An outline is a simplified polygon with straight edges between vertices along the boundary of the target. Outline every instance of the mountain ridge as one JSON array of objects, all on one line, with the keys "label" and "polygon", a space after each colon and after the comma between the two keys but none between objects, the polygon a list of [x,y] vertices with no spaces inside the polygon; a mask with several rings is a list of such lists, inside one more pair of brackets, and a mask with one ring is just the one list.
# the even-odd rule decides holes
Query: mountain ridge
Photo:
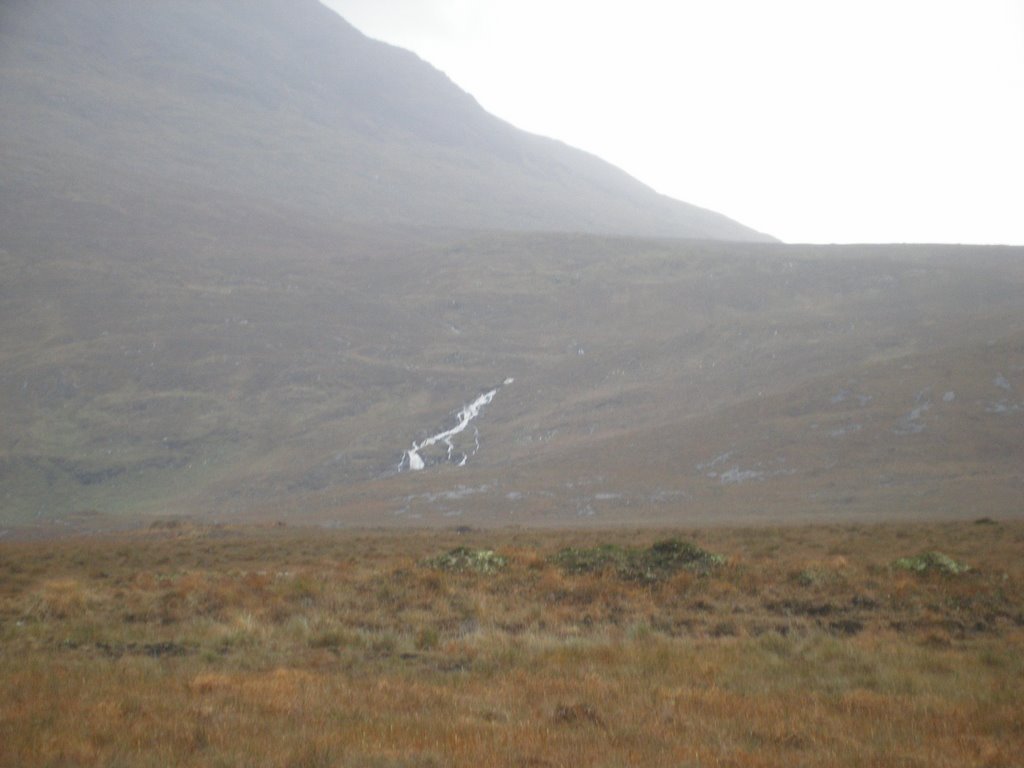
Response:
[{"label": "mountain ridge", "polygon": [[761,240],[771,239],[713,212],[666,198],[596,157],[553,140],[525,133],[484,111],[470,94],[411,52],[369,39],[318,1],[237,3],[232,0],[136,3],[125,0],[49,0],[43,4],[17,0],[5,7],[0,23],[0,93],[10,108],[0,122],[0,137],[9,148],[3,183],[14,191],[41,185],[51,195],[71,186],[74,196],[130,206],[139,195],[158,195],[171,188],[213,205],[221,195],[265,206],[377,224],[447,225],[475,229],[596,232],[604,234]]}]

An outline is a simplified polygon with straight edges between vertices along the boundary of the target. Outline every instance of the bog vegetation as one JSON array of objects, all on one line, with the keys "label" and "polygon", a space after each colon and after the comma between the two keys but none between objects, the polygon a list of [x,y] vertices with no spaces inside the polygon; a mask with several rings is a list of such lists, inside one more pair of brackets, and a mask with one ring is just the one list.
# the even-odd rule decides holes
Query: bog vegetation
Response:
[{"label": "bog vegetation", "polygon": [[359,533],[172,525],[116,537],[0,544],[0,766],[81,766],[727,766],[823,765],[912,766],[1013,765],[1024,746],[1024,525],[1018,522],[952,524],[648,531]]}]

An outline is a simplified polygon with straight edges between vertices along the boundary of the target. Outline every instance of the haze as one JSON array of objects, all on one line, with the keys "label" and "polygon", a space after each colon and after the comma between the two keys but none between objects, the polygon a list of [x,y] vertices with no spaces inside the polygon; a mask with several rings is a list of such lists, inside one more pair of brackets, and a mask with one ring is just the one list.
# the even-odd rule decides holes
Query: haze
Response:
[{"label": "haze", "polygon": [[471,3],[464,0],[324,0],[366,34],[415,51],[476,97],[485,108],[521,128],[556,138],[603,157],[665,194],[715,210],[790,242],[875,242],[1024,243],[1024,148],[1024,1],[815,3],[792,0],[769,4],[749,1],[665,3],[643,0],[628,5],[526,0]]}]

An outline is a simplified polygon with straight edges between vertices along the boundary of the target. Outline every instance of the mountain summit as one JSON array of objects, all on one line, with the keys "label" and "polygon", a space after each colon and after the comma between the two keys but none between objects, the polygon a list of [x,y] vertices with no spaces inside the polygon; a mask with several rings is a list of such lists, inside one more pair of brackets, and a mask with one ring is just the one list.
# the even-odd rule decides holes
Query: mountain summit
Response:
[{"label": "mountain summit", "polygon": [[412,53],[368,38],[316,0],[44,0],[9,0],[0,9],[0,97],[6,105],[0,118],[0,186],[10,204],[59,209],[88,207],[90,222],[99,214],[160,216],[165,209],[186,225],[190,215],[275,215],[292,222],[299,215],[355,224],[420,225],[481,229],[583,232],[735,240],[771,240],[723,216],[664,197],[600,159],[560,143],[523,132],[485,112],[473,98]]}]

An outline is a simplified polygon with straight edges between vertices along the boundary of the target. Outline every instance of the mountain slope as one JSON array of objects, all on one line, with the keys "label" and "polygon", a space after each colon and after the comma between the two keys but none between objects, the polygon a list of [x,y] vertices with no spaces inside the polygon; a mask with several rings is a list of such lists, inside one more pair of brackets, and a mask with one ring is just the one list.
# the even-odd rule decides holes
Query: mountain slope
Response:
[{"label": "mountain slope", "polygon": [[[0,534],[29,525],[51,530],[130,524],[172,514],[366,524],[628,524],[761,519],[1019,515],[1024,463],[1024,249],[917,246],[797,247],[773,243],[605,236],[603,230],[667,233],[722,219],[657,197],[600,161],[517,131],[482,112],[473,100],[412,55],[368,40],[315,2],[274,0],[13,0],[0,5],[0,450]],[[497,393],[458,439],[454,457],[471,454],[465,468],[442,462],[443,450],[424,451],[425,471],[407,472],[409,448],[453,428],[458,410],[493,389]],[[521,231],[597,229],[591,234]]]},{"label": "mountain slope", "polygon": [[[247,236],[209,244],[204,233],[167,231],[126,260],[97,248],[70,250],[60,242],[38,238],[34,260],[20,251],[0,252],[0,500],[6,525],[58,520],[135,521],[162,514],[255,515],[345,523],[660,523],[767,516],[837,517],[1019,514],[1024,420],[1024,250],[974,247],[810,247],[522,234],[456,236],[422,232],[373,233],[307,228],[283,237],[277,223],[256,221]],[[458,450],[476,450],[464,468],[434,462],[422,472],[396,472],[410,446],[455,425],[455,411],[510,378],[459,441]]]},{"label": "mountain slope", "polygon": [[409,52],[368,39],[315,0],[158,0],[141,4],[132,0],[11,0],[0,9],[0,139],[3,149],[0,183],[9,206],[6,225],[25,217],[40,224],[55,198],[73,206],[92,206],[87,216],[145,215],[149,210],[169,208],[198,215],[218,209],[235,221],[242,212],[316,217],[351,222],[529,230],[577,231],[743,240],[769,239],[722,216],[660,196],[607,163],[554,141],[526,134],[484,112],[468,94]]}]

